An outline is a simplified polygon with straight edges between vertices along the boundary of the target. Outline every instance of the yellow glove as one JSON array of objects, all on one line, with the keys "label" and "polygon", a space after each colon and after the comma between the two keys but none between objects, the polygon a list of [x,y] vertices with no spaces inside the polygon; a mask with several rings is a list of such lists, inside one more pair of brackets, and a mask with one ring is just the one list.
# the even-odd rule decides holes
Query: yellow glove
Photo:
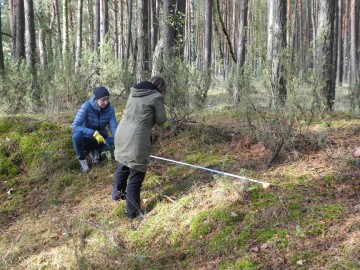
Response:
[{"label": "yellow glove", "polygon": [[95,131],[95,134],[94,132],[93,137],[97,140],[98,144],[102,143],[106,144],[107,143],[103,136],[97,131]]}]

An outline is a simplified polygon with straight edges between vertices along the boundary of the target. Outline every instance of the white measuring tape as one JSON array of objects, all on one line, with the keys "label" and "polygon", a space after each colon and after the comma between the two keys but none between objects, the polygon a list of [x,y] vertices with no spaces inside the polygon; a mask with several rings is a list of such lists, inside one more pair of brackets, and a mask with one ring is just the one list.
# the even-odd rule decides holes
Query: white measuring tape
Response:
[{"label": "white measuring tape", "polygon": [[264,189],[265,188],[269,188],[271,183],[260,181],[246,177],[233,174],[225,172],[207,168],[182,162],[164,158],[151,155],[149,156],[152,158],[157,159],[165,161],[172,162],[178,164],[184,165],[208,171],[215,173],[221,174],[232,177],[240,179],[257,183],[262,185]]}]

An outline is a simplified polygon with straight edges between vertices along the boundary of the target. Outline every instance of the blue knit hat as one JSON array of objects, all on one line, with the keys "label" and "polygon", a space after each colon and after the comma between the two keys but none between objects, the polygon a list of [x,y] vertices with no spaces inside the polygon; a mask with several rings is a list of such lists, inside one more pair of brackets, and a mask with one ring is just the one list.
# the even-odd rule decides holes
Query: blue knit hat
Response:
[{"label": "blue knit hat", "polygon": [[96,87],[93,92],[95,96],[95,100],[100,99],[104,97],[108,97],[110,95],[108,89],[102,86],[100,87]]}]

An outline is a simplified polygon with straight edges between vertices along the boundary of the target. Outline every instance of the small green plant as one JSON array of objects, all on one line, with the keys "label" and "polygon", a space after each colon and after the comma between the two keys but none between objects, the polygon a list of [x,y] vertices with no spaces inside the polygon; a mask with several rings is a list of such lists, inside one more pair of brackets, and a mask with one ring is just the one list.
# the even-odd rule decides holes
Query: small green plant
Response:
[{"label": "small green plant", "polygon": [[221,263],[220,268],[222,270],[236,270],[240,269],[245,270],[252,270],[261,269],[261,267],[258,263],[253,261],[249,258],[241,258],[243,259],[231,260],[224,262]]}]

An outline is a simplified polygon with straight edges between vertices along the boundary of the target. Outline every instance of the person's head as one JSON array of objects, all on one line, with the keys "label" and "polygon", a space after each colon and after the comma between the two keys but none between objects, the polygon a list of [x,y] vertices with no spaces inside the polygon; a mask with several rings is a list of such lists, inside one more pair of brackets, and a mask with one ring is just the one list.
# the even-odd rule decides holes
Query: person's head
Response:
[{"label": "person's head", "polygon": [[155,85],[160,92],[165,96],[165,95],[167,91],[167,89],[165,81],[162,77],[158,76],[154,76],[150,78],[149,82]]},{"label": "person's head", "polygon": [[106,108],[109,103],[109,97],[110,95],[108,89],[102,86],[98,87],[96,87],[93,92],[94,92],[95,99],[100,108],[104,109],[105,108]]}]

